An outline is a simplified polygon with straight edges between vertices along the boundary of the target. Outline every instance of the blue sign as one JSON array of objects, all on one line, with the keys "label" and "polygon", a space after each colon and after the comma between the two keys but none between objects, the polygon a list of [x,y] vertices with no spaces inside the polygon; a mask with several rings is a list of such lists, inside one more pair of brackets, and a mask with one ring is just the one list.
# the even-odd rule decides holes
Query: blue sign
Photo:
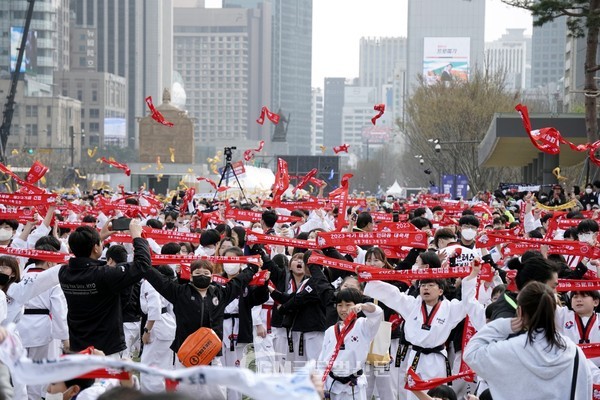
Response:
[{"label": "blue sign", "polygon": [[450,194],[451,198],[455,198],[460,197],[466,199],[467,197],[469,184],[468,179],[465,175],[455,175],[443,175],[442,180],[443,194]]}]

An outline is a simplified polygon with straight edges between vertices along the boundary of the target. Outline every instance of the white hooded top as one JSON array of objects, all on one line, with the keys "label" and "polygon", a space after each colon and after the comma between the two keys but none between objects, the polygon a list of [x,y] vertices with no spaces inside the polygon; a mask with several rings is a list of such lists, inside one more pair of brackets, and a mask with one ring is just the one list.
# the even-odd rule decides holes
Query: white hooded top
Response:
[{"label": "white hooded top", "polygon": [[487,381],[494,400],[532,399],[570,399],[572,377],[576,351],[579,352],[579,363],[576,381],[575,400],[587,400],[592,398],[592,377],[589,365],[583,352],[568,338],[561,335],[566,345],[566,349],[551,348],[543,333],[536,334],[532,343],[528,343],[526,334],[507,339],[512,332],[510,318],[501,318],[489,323],[470,340],[464,352],[464,360],[481,378]]}]

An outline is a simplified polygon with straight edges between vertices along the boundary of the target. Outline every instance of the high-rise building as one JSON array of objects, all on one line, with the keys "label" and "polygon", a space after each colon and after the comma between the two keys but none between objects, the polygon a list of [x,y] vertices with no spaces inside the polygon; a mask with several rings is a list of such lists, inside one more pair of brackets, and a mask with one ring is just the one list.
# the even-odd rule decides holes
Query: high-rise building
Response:
[{"label": "high-rise building", "polygon": [[127,91],[126,78],[104,72],[91,71],[82,69],[55,73],[55,95],[74,98],[81,101],[81,119],[80,130],[85,133],[82,143],[85,148],[107,145],[113,145],[121,147],[128,147],[126,123]]},{"label": "high-rise building", "polygon": [[371,118],[374,114],[373,106],[377,101],[377,88],[373,87],[346,86],[344,92],[344,100],[342,116],[342,143],[350,145],[350,153],[354,154],[360,158],[368,158],[370,153],[374,148],[367,138],[369,138],[372,127]]},{"label": "high-rise building", "polygon": [[[587,47],[586,38],[582,38],[568,37],[566,44],[565,61],[564,66],[565,70],[564,81],[564,108],[568,112],[578,106],[583,107],[585,98],[584,91],[585,74],[584,73],[585,56]],[[559,91],[562,89],[559,83],[556,93],[557,101],[559,101],[560,95]],[[560,107],[558,107],[557,112],[559,111]]]},{"label": "high-rise building", "polygon": [[268,127],[271,123],[267,120],[263,126],[256,123],[262,106],[271,107],[270,50],[271,32],[271,17],[269,4],[260,3],[257,9],[175,8],[174,57],[176,71],[182,76],[187,96],[187,108],[191,116],[197,118],[196,131],[197,142],[203,146],[196,151],[200,160],[214,154],[215,148],[240,145],[240,141],[250,140],[254,147],[259,140],[264,139],[268,150],[270,140]]},{"label": "high-rise building", "polygon": [[[271,106],[274,111],[281,113],[288,120],[286,140],[289,153],[306,155],[311,154],[311,144],[307,139],[310,135],[311,105],[312,34],[312,0],[270,0],[262,3],[270,3],[272,8],[272,72],[271,76],[272,86]],[[223,8],[255,8],[260,1],[254,0],[223,0]]]},{"label": "high-rise building", "polygon": [[407,87],[411,90],[417,82],[418,76],[422,76],[427,80],[438,81],[442,76],[443,70],[451,64],[453,68],[452,75],[455,79],[466,79],[471,71],[475,68],[482,68],[484,64],[485,8],[485,1],[457,0],[408,0],[408,33],[407,37],[408,49]]},{"label": "high-rise building", "polygon": [[[7,150],[9,161],[15,164],[30,165],[32,160],[24,160],[19,158],[25,151],[35,156],[41,153],[46,154],[52,163],[51,168],[59,168],[59,162],[62,168],[70,162],[70,149],[73,148],[73,161],[75,165],[79,164],[82,147],[80,125],[81,101],[73,98],[61,96],[27,96],[24,89],[24,82],[19,82],[15,100],[16,105],[11,128],[11,134],[8,139]],[[0,80],[0,95],[7,93],[11,82],[7,80]],[[72,128],[74,134],[72,139],[70,133]],[[10,156],[16,156],[12,160]]]},{"label": "high-rise building", "polygon": [[494,42],[486,43],[485,47],[485,67],[491,72],[501,72],[505,73],[506,81],[506,88],[514,90],[522,90],[527,88],[527,76],[531,66],[527,64],[527,55],[528,51],[527,42],[527,38],[524,34],[525,28],[520,28],[516,29],[508,29],[506,34]]},{"label": "high-rise building", "polygon": [[[55,70],[68,70],[70,65],[69,56],[70,45],[69,0],[57,0],[49,2],[39,2],[35,4],[29,31],[26,48],[21,71],[25,71],[25,80],[38,82],[47,85],[53,85],[53,74]],[[14,68],[14,61],[16,61],[17,49],[20,45],[22,29],[24,25],[29,2],[25,0],[12,0],[10,1],[0,1],[0,29],[3,33],[0,37],[0,78],[10,79],[9,69]],[[36,91],[32,83],[29,87],[25,87],[29,95]],[[45,94],[50,95],[50,89],[46,88]]]},{"label": "high-rise building", "polygon": [[532,36],[532,61],[531,72],[532,80],[531,84],[533,88],[555,83],[565,76],[565,59],[567,36],[567,17],[559,17],[553,21],[545,23],[543,26],[534,26]]},{"label": "high-rise building", "polygon": [[385,37],[381,38],[360,38],[360,45],[359,86],[377,87],[381,94],[381,86],[385,84],[391,83],[394,78],[394,72],[396,68],[406,64],[406,50],[407,42],[406,38],[398,37]]},{"label": "high-rise building", "polygon": [[326,147],[330,148],[342,144],[342,115],[344,104],[345,82],[345,78],[325,78],[324,83],[324,138],[323,142]]},{"label": "high-rise building", "polygon": [[311,139],[312,155],[319,155],[323,154],[321,146],[324,145],[323,137],[324,131],[324,102],[323,91],[319,88],[313,88],[312,92],[311,123]]},{"label": "high-rise building", "polygon": [[81,0],[72,2],[76,28],[92,28],[95,32],[95,38],[87,38],[86,42],[92,43],[96,50],[96,70],[127,78],[127,126],[128,142],[130,146],[136,144],[138,128],[136,118],[147,114],[144,98],[151,95],[155,100],[160,99],[164,88],[170,88],[172,80],[173,45],[172,0],[155,0],[151,1],[135,0]]}]

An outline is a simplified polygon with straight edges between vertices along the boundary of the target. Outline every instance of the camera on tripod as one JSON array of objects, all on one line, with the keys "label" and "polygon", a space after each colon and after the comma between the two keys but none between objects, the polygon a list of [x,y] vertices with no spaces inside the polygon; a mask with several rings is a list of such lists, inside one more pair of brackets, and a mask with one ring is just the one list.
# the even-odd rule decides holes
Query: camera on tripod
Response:
[{"label": "camera on tripod", "polygon": [[225,147],[224,150],[224,154],[226,158],[226,161],[230,162],[232,159],[232,150],[236,150],[238,148],[234,146],[231,147]]}]

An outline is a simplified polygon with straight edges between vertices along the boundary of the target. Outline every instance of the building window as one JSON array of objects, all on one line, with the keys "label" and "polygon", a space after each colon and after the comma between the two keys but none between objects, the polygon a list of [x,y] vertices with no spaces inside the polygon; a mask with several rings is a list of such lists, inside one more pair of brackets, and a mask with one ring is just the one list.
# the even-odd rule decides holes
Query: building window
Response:
[{"label": "building window", "polygon": [[90,109],[89,112],[90,118],[98,119],[100,114],[99,111],[99,109]]},{"label": "building window", "polygon": [[93,122],[89,124],[90,133],[91,132],[99,132],[99,123]]},{"label": "building window", "polygon": [[92,93],[92,102],[96,102],[98,101],[97,96],[98,98],[97,94],[97,90],[93,90]]}]

